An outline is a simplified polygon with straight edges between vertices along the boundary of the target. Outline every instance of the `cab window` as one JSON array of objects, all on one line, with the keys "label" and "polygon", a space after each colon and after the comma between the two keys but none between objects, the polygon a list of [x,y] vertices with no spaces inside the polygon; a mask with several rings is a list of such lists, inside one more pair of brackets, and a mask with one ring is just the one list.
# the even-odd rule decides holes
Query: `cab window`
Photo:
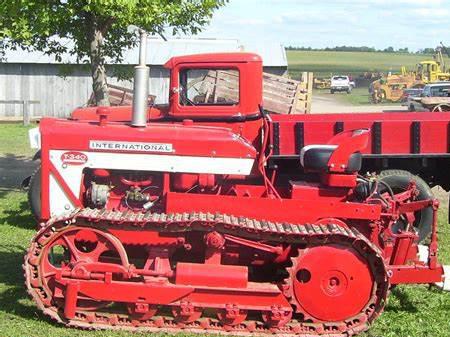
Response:
[{"label": "cab window", "polygon": [[431,92],[430,96],[433,97],[447,97],[449,96],[449,92],[450,86],[444,85],[442,86],[435,86],[431,88]]},{"label": "cab window", "polygon": [[180,104],[186,106],[224,105],[230,106],[239,104],[239,71],[235,69],[185,69],[180,72]]}]

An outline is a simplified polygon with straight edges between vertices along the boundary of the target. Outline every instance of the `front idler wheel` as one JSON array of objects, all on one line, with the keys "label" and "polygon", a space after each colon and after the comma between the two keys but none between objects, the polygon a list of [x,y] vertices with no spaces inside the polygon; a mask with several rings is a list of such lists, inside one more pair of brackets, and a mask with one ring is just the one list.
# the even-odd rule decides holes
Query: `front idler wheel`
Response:
[{"label": "front idler wheel", "polygon": [[114,236],[98,229],[83,227],[69,227],[54,233],[49,239],[44,235],[33,242],[32,249],[26,259],[26,264],[29,268],[26,273],[27,282],[32,288],[43,289],[37,292],[46,302],[51,301],[53,305],[59,308],[61,313],[69,312],[73,313],[77,310],[83,310],[87,311],[98,310],[110,304],[106,301],[100,301],[75,293],[74,302],[67,312],[69,282],[64,288],[59,280],[61,276],[69,278],[78,277],[82,279],[89,279],[94,273],[89,272],[84,266],[91,264],[111,263],[123,266],[125,270],[129,267],[128,258],[122,245]]}]

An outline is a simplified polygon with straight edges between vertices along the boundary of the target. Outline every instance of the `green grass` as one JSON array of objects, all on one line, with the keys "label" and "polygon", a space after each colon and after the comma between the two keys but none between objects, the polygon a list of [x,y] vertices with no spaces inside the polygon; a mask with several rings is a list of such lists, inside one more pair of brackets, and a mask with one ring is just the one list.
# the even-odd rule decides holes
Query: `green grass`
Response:
[{"label": "green grass", "polygon": [[354,105],[365,105],[372,104],[369,100],[369,95],[367,87],[357,87],[352,90],[351,94],[347,94],[337,95],[335,96],[342,102]]},{"label": "green grass", "polygon": [[299,78],[299,74],[304,71],[312,72],[319,76],[329,76],[332,74],[351,74],[358,75],[367,71],[370,72],[399,72],[403,65],[412,70],[418,62],[432,58],[428,55],[401,54],[393,53],[348,52],[322,51],[287,51],[288,65],[289,73],[295,78]]},{"label": "green grass", "polygon": [[366,87],[357,87],[352,90],[351,94],[347,94],[346,92],[337,92],[331,96],[329,89],[314,89],[313,95],[326,95],[331,98],[333,98],[340,102],[353,105],[367,105],[372,104],[369,100],[369,95],[368,91]]},{"label": "green grass", "polygon": [[[34,232],[34,222],[29,211],[25,193],[18,191],[0,191],[0,337],[95,337],[144,336],[144,334],[129,333],[121,331],[85,331],[65,328],[50,321],[40,313],[28,297],[24,288],[22,270],[21,266],[24,253]],[[435,289],[430,290],[425,286],[400,286],[392,291],[386,310],[369,331],[361,335],[367,337],[433,337],[450,336],[450,320],[448,315],[450,311],[450,294],[441,292]],[[18,125],[10,126],[0,125],[0,155],[17,151],[17,156],[29,155],[30,151],[26,149],[26,129]],[[446,211],[442,211],[440,215],[440,253],[441,261],[450,264],[450,232],[446,219]],[[189,334],[181,333],[177,336],[194,336]]]},{"label": "green grass", "polygon": [[31,124],[30,126],[26,127],[19,123],[0,123],[0,155],[13,154],[17,156],[32,156],[36,150],[30,149],[28,139],[28,130],[37,126],[36,124]]},{"label": "green grass", "polygon": [[[347,105],[353,105],[357,106],[364,105],[373,105],[370,100],[370,96],[368,92],[368,88],[364,86],[360,86],[353,89],[350,95],[344,92],[338,92],[332,95],[330,93],[330,89],[314,89],[313,96],[318,95],[330,97],[338,101]],[[400,104],[397,102],[383,102],[382,105],[388,105],[397,106]]]}]

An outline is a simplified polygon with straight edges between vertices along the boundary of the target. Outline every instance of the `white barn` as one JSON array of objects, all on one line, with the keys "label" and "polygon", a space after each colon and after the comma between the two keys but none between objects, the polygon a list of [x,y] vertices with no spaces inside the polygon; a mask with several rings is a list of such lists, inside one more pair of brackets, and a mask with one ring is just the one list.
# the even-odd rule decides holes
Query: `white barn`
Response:
[{"label": "white barn", "polygon": [[[39,103],[30,105],[30,116],[50,116],[67,117],[75,107],[84,106],[92,93],[90,70],[86,64],[77,64],[74,57],[65,54],[59,63],[53,57],[37,52],[28,52],[20,50],[6,52],[4,63],[0,63],[0,119],[11,118],[18,118],[22,116],[23,107],[19,104],[6,103],[5,101],[19,101],[28,100],[39,101]],[[238,39],[172,39],[165,41],[161,39],[149,38],[147,45],[147,63],[150,67],[150,93],[156,96],[156,103],[167,103],[169,72],[162,66],[170,57],[174,56],[203,53],[247,51],[259,53],[263,59],[264,71],[279,75],[285,75],[287,71],[287,61],[284,47],[279,44],[252,46],[243,46]],[[121,65],[132,66],[138,62],[138,47],[125,52]],[[110,84],[117,84],[132,88],[132,81],[119,81],[111,75],[108,80]]]}]

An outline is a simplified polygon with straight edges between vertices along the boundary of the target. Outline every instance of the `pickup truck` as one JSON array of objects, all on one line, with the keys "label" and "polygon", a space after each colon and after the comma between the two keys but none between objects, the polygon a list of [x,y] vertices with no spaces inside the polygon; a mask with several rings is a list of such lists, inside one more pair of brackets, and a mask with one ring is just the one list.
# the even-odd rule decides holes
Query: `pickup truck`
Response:
[{"label": "pickup truck", "polygon": [[410,112],[419,111],[422,107],[418,101],[420,98],[423,92],[423,88],[407,88],[409,89],[404,89],[402,96],[400,99],[401,103],[402,106],[406,106]]},{"label": "pickup truck", "polygon": [[338,76],[333,76],[331,79],[330,93],[333,94],[337,91],[344,91],[350,94],[353,86],[348,76],[344,76],[340,75]]},{"label": "pickup truck", "polygon": [[450,82],[437,82],[427,84],[423,89],[422,93],[418,96],[412,97],[408,99],[407,103],[410,111],[425,110],[433,111],[438,112],[446,111],[450,111]]}]

